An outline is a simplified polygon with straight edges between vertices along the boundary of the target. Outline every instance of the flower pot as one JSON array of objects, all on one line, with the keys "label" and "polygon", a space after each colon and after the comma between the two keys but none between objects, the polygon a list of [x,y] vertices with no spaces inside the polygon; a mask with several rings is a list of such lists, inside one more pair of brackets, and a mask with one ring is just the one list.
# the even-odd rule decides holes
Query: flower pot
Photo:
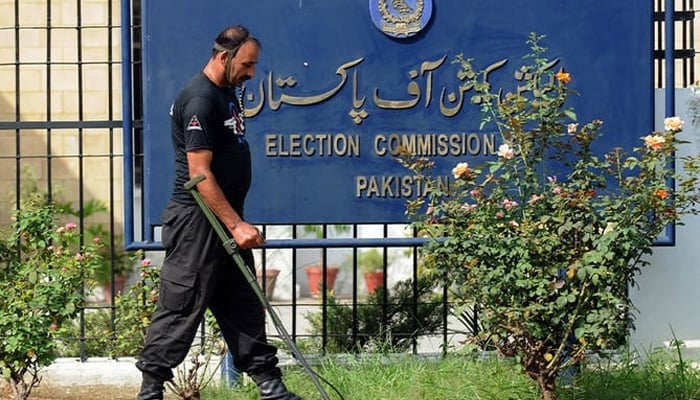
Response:
[{"label": "flower pot", "polygon": [[368,294],[372,294],[375,292],[376,288],[384,284],[384,271],[375,271],[373,272],[367,272],[363,274]]},{"label": "flower pot", "polygon": [[256,276],[258,285],[261,287],[264,293],[268,300],[271,300],[273,296],[277,277],[279,274],[280,270],[267,268],[265,271],[265,274],[263,278],[263,270],[256,270]]},{"label": "flower pot", "polygon": [[[127,279],[128,281],[128,276],[124,275],[116,275],[114,278],[114,283],[115,295],[123,291],[126,285]],[[106,282],[101,284],[101,286],[105,303],[112,304],[113,295],[112,291],[111,282]]]},{"label": "flower pot", "polygon": [[[320,298],[320,292],[324,284],[322,276],[323,267],[318,265],[304,267],[307,274],[309,289],[311,297],[316,298]],[[333,266],[327,266],[326,273],[325,286],[326,290],[333,290],[335,281],[340,268]]]}]

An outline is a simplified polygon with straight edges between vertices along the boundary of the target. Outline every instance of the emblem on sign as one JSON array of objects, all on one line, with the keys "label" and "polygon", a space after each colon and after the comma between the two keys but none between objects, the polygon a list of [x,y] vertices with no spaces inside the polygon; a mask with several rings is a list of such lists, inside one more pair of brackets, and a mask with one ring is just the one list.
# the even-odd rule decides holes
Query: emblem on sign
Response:
[{"label": "emblem on sign", "polygon": [[377,28],[387,35],[397,38],[405,38],[413,36],[424,28],[427,24],[432,14],[432,0],[369,0],[369,9],[372,21]]}]

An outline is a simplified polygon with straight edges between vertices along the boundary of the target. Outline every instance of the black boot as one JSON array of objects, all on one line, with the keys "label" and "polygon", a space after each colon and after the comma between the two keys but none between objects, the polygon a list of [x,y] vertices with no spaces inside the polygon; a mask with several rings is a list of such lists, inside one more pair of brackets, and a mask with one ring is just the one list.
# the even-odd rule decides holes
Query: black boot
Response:
[{"label": "black boot", "polygon": [[303,400],[302,398],[288,391],[281,378],[280,377],[276,377],[257,383],[260,393],[260,400]]},{"label": "black boot", "polygon": [[142,374],[142,382],[141,389],[138,395],[136,400],[163,400],[163,396],[164,386],[163,381],[152,375],[144,372]]}]

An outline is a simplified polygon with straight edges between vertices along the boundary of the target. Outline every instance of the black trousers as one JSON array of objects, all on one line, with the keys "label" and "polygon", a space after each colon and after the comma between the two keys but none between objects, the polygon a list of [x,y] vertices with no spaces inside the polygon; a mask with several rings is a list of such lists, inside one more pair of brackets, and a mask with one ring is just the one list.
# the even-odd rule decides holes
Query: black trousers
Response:
[{"label": "black trousers", "polygon": [[[137,366],[140,370],[165,380],[171,379],[173,375],[171,370],[182,362],[186,356],[207,308],[211,310],[221,329],[225,340],[233,356],[236,368],[258,378],[279,376],[278,361],[276,355],[277,349],[267,343],[265,331],[265,310],[232,258],[226,253],[219,238],[198,206],[187,206],[170,201],[162,216],[162,242],[166,251],[165,259],[161,270],[161,280],[158,307],[152,318],[144,347],[138,357]],[[252,251],[241,251],[242,256],[254,274],[254,267]]]}]

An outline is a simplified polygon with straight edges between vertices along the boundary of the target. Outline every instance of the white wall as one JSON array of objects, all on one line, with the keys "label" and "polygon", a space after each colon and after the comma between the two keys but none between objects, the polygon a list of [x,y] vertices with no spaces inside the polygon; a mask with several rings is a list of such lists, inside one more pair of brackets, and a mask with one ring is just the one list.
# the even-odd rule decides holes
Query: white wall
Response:
[{"label": "white wall", "polygon": [[[638,286],[630,289],[633,302],[638,309],[635,331],[631,335],[631,342],[643,355],[650,350],[662,346],[675,338],[684,341],[689,350],[687,354],[696,360],[700,359],[700,315],[699,311],[700,299],[700,216],[691,216],[684,219],[685,225],[676,227],[676,245],[667,247],[656,247],[651,258],[651,265],[641,273],[638,279]],[[676,114],[686,122],[681,137],[691,143],[682,148],[680,155],[700,152],[700,122],[693,123],[693,112],[689,108],[693,93],[691,89],[676,89]],[[664,94],[662,89],[656,92],[656,130],[663,130],[664,104]]]}]

